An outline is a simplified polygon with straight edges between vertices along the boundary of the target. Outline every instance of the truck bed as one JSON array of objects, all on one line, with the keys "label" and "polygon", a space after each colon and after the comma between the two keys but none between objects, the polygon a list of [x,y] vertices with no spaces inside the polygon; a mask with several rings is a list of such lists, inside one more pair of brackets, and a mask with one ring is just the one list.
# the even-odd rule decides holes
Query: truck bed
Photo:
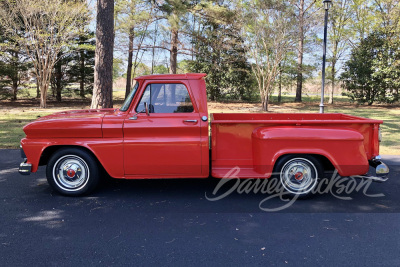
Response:
[{"label": "truck bed", "polygon": [[382,121],[359,117],[338,113],[326,113],[322,114],[314,113],[214,113],[211,114],[212,124],[229,123],[266,123],[270,124],[273,123],[282,124],[305,123],[309,124],[322,123],[326,124],[347,123],[383,123]]},{"label": "truck bed", "polygon": [[[225,177],[229,171],[236,167],[240,170],[238,177],[260,177],[269,178],[273,168],[273,164],[279,156],[279,152],[276,146],[279,142],[279,149],[288,152],[304,151],[314,155],[323,153],[328,160],[332,153],[340,154],[340,147],[354,145],[354,155],[366,155],[366,158],[359,158],[354,160],[366,162],[379,154],[379,144],[378,140],[380,120],[375,120],[337,113],[315,114],[303,113],[278,113],[254,113],[250,114],[242,113],[213,113],[211,117],[212,176],[221,178]],[[356,166],[350,166],[338,170],[341,175],[350,175],[364,170]],[[351,164],[353,155],[343,155],[341,164]],[[313,147],[325,147],[329,151],[306,150]],[[362,148],[366,153],[359,153]],[[272,162],[266,159],[271,156]],[[316,141],[322,144],[316,145]]]}]

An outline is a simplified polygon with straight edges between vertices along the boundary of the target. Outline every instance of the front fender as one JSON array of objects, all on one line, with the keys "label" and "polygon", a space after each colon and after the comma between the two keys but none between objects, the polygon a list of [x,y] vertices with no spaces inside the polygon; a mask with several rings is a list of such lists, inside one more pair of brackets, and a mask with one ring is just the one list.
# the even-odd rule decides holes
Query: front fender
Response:
[{"label": "front fender", "polygon": [[106,170],[110,176],[117,178],[124,177],[123,158],[123,144],[121,139],[119,138],[114,139],[110,138],[106,140],[103,138],[87,138],[89,139],[81,138],[71,138],[65,139],[61,138],[49,139],[33,139],[25,138],[20,141],[27,158],[27,163],[32,164],[31,172],[36,172],[38,168],[41,156],[46,148],[57,146],[82,147],[92,152]]},{"label": "front fender", "polygon": [[260,127],[255,129],[252,134],[253,161],[254,167],[257,172],[262,174],[271,173],[276,162],[281,156],[289,154],[310,154],[321,155],[327,158],[338,171],[341,176],[361,175],[368,172],[369,165],[363,142],[364,138],[362,134],[356,131],[348,129],[331,129],[314,127],[298,126],[294,127],[288,126],[280,127]]}]

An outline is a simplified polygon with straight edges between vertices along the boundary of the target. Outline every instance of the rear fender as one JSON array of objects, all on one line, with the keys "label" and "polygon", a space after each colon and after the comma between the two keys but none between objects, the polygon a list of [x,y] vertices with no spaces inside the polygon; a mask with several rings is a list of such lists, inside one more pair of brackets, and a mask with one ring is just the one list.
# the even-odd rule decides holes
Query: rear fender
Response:
[{"label": "rear fender", "polygon": [[326,157],[338,171],[341,176],[361,175],[368,172],[369,165],[363,142],[364,138],[361,133],[348,129],[327,129],[314,127],[292,126],[284,126],[280,127],[260,127],[255,129],[252,134],[253,164],[256,172],[263,174],[272,173],[275,163],[281,156],[289,154],[309,154],[320,155]]}]

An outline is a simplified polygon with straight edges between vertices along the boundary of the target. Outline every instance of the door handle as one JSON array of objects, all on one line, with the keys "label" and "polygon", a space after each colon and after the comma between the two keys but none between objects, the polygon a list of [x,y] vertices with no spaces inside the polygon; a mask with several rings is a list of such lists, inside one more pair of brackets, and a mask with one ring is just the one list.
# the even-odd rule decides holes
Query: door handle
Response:
[{"label": "door handle", "polygon": [[184,120],[184,122],[186,122],[197,123],[197,120]]}]

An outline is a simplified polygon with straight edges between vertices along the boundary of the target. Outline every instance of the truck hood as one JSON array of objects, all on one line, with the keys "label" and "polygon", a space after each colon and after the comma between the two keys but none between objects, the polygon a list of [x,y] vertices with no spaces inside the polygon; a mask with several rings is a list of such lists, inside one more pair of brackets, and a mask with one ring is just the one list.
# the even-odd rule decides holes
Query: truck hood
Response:
[{"label": "truck hood", "polygon": [[114,113],[117,109],[91,109],[89,110],[75,110],[59,112],[39,118],[32,122],[26,125],[23,129],[28,139],[29,138],[61,138],[65,137],[72,138],[81,137],[102,138],[102,120],[105,115]]}]

